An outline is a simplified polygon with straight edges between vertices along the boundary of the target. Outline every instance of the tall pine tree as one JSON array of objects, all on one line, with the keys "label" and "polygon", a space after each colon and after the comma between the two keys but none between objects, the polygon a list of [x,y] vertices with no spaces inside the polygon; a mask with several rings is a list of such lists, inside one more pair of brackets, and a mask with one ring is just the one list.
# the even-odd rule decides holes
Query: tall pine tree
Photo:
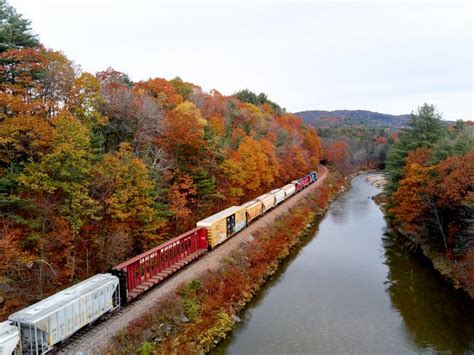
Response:
[{"label": "tall pine tree", "polygon": [[409,152],[421,147],[430,148],[434,146],[447,135],[447,127],[442,121],[442,115],[436,110],[435,106],[425,103],[417,109],[416,113],[412,113],[411,118],[406,129],[400,132],[398,141],[392,146],[388,154],[386,169],[389,175],[390,180],[387,188],[389,195],[397,189],[398,183],[403,177],[406,160]]},{"label": "tall pine tree", "polygon": [[4,0],[0,0],[0,53],[1,53],[9,49],[18,49],[27,47],[29,48],[37,46],[39,44],[38,40],[31,30],[31,23],[29,20],[25,19],[12,7]]}]

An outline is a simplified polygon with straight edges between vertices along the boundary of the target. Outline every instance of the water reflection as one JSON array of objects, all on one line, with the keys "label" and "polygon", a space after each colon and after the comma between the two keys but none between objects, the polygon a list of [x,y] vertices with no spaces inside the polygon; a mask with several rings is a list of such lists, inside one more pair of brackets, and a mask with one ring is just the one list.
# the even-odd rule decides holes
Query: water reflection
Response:
[{"label": "water reflection", "polygon": [[278,354],[284,353],[299,354],[355,353],[370,354],[437,352],[457,353],[472,352],[474,342],[473,305],[466,297],[450,288],[428,265],[405,250],[402,241],[385,233],[387,226],[380,210],[370,198],[379,191],[365,181],[365,175],[354,179],[350,190],[336,200],[311,237],[304,240],[242,315],[243,321],[229,338],[212,352],[219,354],[247,354],[251,353]]},{"label": "water reflection", "polygon": [[[369,213],[370,207],[374,204],[370,197],[371,194],[367,195],[366,186],[360,186],[360,183],[353,183],[350,192],[350,196],[355,196],[351,199],[349,206],[345,208],[351,211],[357,219],[358,218],[365,219]],[[356,196],[358,198],[353,198]]]},{"label": "water reflection", "polygon": [[[317,222],[310,229],[305,237],[301,238],[299,243],[297,247],[292,249],[286,259],[282,262],[278,268],[265,285],[253,299],[252,298],[251,304],[252,308],[257,307],[265,300],[266,295],[270,292],[272,288],[280,283],[283,279],[282,277],[286,272],[288,268],[292,263],[302,252],[305,246],[309,244],[313,238],[314,235],[318,233],[319,222]],[[251,317],[251,312],[243,313],[244,321],[241,325],[243,328],[247,322]]]},{"label": "water reflection", "polygon": [[468,296],[461,291],[457,291],[438,276],[428,261],[412,253],[403,238],[398,235],[391,233],[383,236],[383,243],[385,251],[386,263],[389,268],[387,286],[386,290],[389,295],[393,305],[403,318],[405,324],[408,329],[407,336],[423,349],[439,352],[451,351],[457,353],[473,352],[474,324],[474,305]]},{"label": "water reflection", "polygon": [[346,219],[348,216],[349,211],[346,207],[348,200],[344,194],[343,196],[339,197],[339,198],[329,210],[328,212],[328,216],[332,219],[334,223],[339,224],[343,224]]}]

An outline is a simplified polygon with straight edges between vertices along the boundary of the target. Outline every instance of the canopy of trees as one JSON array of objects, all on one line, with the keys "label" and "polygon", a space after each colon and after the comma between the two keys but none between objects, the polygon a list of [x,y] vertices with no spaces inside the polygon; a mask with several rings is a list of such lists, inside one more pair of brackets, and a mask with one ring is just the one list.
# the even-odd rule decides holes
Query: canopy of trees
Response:
[{"label": "canopy of trees", "polygon": [[170,80],[155,78],[134,84],[126,74],[110,69],[94,74],[79,71],[63,53],[43,48],[31,33],[28,23],[2,0],[0,4],[0,191],[0,298],[5,298],[0,309],[3,316],[14,309],[43,297],[78,280],[88,277],[192,227],[197,220],[233,204],[242,203],[287,182],[316,167],[322,154],[319,138],[314,128],[307,127],[297,116],[285,113],[262,94],[253,99],[253,95],[224,96],[217,91],[205,92],[198,86],[176,78]]},{"label": "canopy of trees", "polygon": [[432,105],[424,104],[412,116],[407,128],[400,132],[398,141],[392,146],[387,159],[387,169],[390,179],[388,190],[392,205],[390,212],[394,221],[407,232],[416,234],[432,249],[449,255],[462,257],[471,254],[474,247],[473,218],[474,212],[474,142],[473,135],[474,127],[471,121],[467,123],[460,121],[450,127],[441,120],[441,116]]},{"label": "canopy of trees", "polygon": [[[316,128],[325,152],[325,159],[339,170],[346,174],[368,168],[384,168],[387,152],[392,144],[397,140],[397,133],[408,123],[409,115],[396,116],[369,111],[355,110],[341,110],[337,111],[303,111],[296,114],[303,118],[304,122]],[[345,154],[331,154],[333,147],[342,147],[344,144],[347,151]]]},{"label": "canopy of trees", "polygon": [[265,93],[256,94],[248,89],[245,89],[234,93],[234,96],[241,101],[255,105],[266,105],[270,107],[272,111],[278,114],[282,114],[286,111],[279,106],[279,105],[269,100]]}]

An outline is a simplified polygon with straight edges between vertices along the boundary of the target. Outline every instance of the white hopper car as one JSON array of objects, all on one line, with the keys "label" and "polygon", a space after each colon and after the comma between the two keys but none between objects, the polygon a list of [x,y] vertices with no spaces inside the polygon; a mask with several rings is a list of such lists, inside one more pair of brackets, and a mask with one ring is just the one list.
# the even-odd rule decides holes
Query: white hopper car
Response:
[{"label": "white hopper car", "polygon": [[296,185],[294,183],[290,183],[290,184],[285,185],[282,189],[285,193],[286,198],[288,198],[294,194],[296,193]]},{"label": "white hopper car", "polygon": [[7,355],[11,354],[15,352],[19,353],[22,350],[18,347],[20,339],[20,333],[18,328],[12,325],[11,325],[9,321],[4,322],[0,323],[0,355]]},{"label": "white hopper car", "polygon": [[272,194],[275,198],[275,205],[277,205],[282,202],[286,199],[285,191],[281,189],[276,189],[274,190],[273,190],[269,193]]},{"label": "white hopper car", "polygon": [[103,315],[111,311],[120,305],[119,278],[110,274],[98,274],[15,313],[9,316],[9,321],[20,330],[23,353],[32,354],[40,354],[52,350],[53,346],[66,339],[83,327],[92,323]]},{"label": "white hopper car", "polygon": [[263,205],[263,213],[264,213],[271,209],[276,205],[275,201],[275,197],[274,195],[270,193],[266,193],[266,194],[260,196],[256,198],[256,200],[261,201]]}]

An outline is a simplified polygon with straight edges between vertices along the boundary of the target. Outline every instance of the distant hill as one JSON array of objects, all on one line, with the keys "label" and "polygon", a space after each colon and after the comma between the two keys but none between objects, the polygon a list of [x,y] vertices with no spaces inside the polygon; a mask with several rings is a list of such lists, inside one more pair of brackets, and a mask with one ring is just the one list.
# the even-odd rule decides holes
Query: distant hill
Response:
[{"label": "distant hill", "polygon": [[386,128],[399,129],[405,126],[410,118],[410,114],[398,115],[394,115],[362,110],[340,110],[330,111],[315,110],[311,111],[307,111],[297,112],[296,115],[300,116],[305,122],[314,126],[317,128],[325,127],[330,128],[335,128],[343,126],[348,127],[355,127],[366,126],[374,128]]}]

